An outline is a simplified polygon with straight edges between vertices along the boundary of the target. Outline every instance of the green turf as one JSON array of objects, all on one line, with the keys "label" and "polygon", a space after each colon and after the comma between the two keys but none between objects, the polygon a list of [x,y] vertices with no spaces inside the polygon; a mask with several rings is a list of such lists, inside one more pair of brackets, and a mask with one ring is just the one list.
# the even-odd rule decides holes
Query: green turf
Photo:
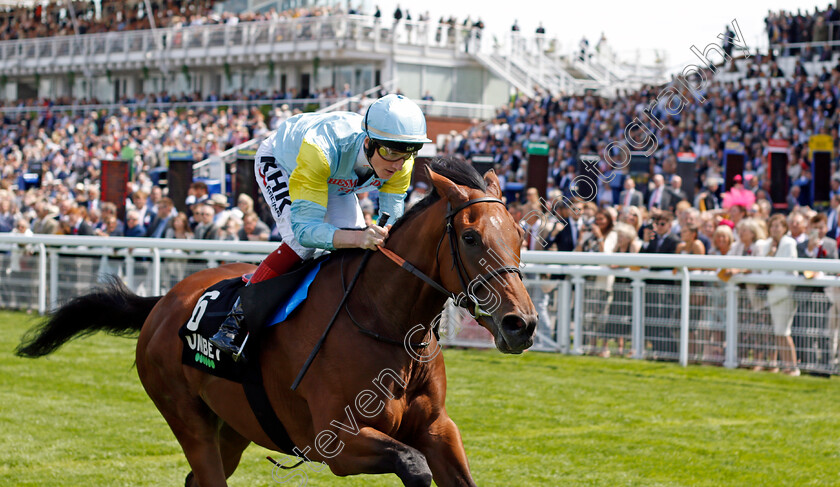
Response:
[{"label": "green turf", "polygon": [[[674,364],[529,353],[519,357],[504,356],[494,351],[446,351],[449,385],[448,410],[461,429],[476,482],[481,486],[581,485],[626,486],[727,486],[838,485],[840,478],[840,381],[809,377],[796,378],[700,366],[682,368]],[[181,485],[189,469],[177,443],[139,383],[133,365],[134,340],[100,335],[74,342],[49,357],[35,360],[13,357],[12,350],[32,318],[20,314],[0,312],[0,485],[60,486]],[[266,450],[251,446],[229,484],[236,486],[275,486]],[[325,472],[309,476],[310,486],[401,486],[395,476],[336,478]]]}]

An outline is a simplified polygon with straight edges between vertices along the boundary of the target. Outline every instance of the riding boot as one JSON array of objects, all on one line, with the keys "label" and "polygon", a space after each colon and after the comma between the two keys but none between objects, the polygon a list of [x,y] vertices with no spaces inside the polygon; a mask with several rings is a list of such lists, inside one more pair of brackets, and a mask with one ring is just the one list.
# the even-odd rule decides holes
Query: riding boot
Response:
[{"label": "riding boot", "polygon": [[236,362],[242,360],[244,363],[245,359],[243,354],[244,342],[239,345],[236,344],[240,331],[243,327],[244,313],[238,296],[231,310],[217,332],[209,341],[216,347],[223,352],[231,355]]},{"label": "riding boot", "polygon": [[[244,311],[238,297],[233,307],[215,335],[209,341],[220,350],[231,355],[235,361],[244,360],[243,350],[248,338],[247,334],[240,345],[236,345],[240,331],[244,328]],[[273,252],[262,261],[250,279],[248,285],[267,280],[282,275],[302,260],[288,244],[283,243],[277,250]]]}]

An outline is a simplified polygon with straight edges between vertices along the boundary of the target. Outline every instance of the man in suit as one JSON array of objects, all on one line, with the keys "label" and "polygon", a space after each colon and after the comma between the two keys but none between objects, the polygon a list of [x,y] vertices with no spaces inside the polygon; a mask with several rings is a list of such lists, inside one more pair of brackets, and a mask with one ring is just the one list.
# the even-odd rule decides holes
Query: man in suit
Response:
[{"label": "man in suit", "polygon": [[565,223],[563,227],[548,243],[545,250],[569,251],[573,251],[577,245],[580,231],[579,226],[579,219],[580,211],[574,212],[565,204],[561,203],[555,206],[555,210],[559,214],[558,218],[560,222]]},{"label": "man in suit", "polygon": [[643,194],[635,189],[635,181],[629,177],[624,180],[624,190],[621,192],[618,203],[625,208],[632,206],[642,207],[643,203]]},{"label": "man in suit", "polygon": [[142,190],[138,190],[133,193],[131,198],[135,208],[138,213],[139,222],[143,228],[148,228],[157,215],[156,214],[147,203],[147,199],[148,195]]},{"label": "man in suit", "polygon": [[640,253],[675,253],[677,245],[681,240],[671,233],[671,229],[674,217],[670,211],[663,211],[656,216],[653,223],[653,230],[645,229],[644,243]]},{"label": "man in suit", "polygon": [[68,230],[68,235],[78,235],[87,236],[94,235],[94,230],[92,226],[85,221],[86,213],[84,209],[78,207],[71,209],[68,213],[68,221],[69,225]]},{"label": "man in suit", "polygon": [[674,175],[672,177],[670,187],[665,187],[661,200],[660,208],[667,211],[674,212],[677,204],[681,201],[686,199],[686,194],[681,190],[682,180],[680,176]]},{"label": "man in suit", "polygon": [[[806,286],[796,288],[799,304],[793,328],[815,328],[822,331],[827,329],[830,301],[821,287]],[[836,241],[826,237],[828,229],[826,214],[817,214],[811,218],[807,228],[807,238],[797,245],[798,258],[815,259],[838,259],[838,254]],[[802,332],[793,334],[796,348],[801,351],[800,358],[803,364],[813,364],[828,365],[826,361],[834,357],[827,357],[830,345],[821,332],[820,338],[807,337]],[[821,351],[817,354],[813,353],[815,349]]]},{"label": "man in suit", "polygon": [[576,176],[575,171],[575,167],[573,164],[569,164],[566,168],[565,172],[561,178],[556,182],[557,186],[562,192],[566,197],[571,198],[572,196],[571,190],[574,180]]},{"label": "man in suit", "polygon": [[[672,357],[679,351],[675,348],[674,332],[679,326],[678,317],[673,315],[679,298],[678,281],[670,280],[648,280],[646,284],[650,290],[646,301],[644,333],[645,339],[651,342],[654,358]],[[653,230],[645,229],[644,238],[645,242],[640,253],[675,253],[680,240],[670,232],[674,219],[673,212],[663,211],[654,217]],[[651,270],[665,270],[662,268],[651,268]],[[647,324],[647,319],[656,324]]]},{"label": "man in suit", "polygon": [[198,240],[202,239],[211,240],[215,240],[219,239],[219,228],[214,222],[215,211],[210,205],[204,204],[199,204],[194,207],[194,216],[196,219],[197,224],[194,230],[194,238]]},{"label": "man in suit", "polygon": [[840,217],[840,194],[836,194],[831,197],[830,204],[830,208],[827,214],[827,222],[828,230],[827,237],[834,239],[840,238],[840,232],[838,232],[838,217]]},{"label": "man in suit", "polygon": [[174,203],[170,198],[165,197],[158,201],[158,212],[151,224],[147,228],[146,237],[157,238],[163,238],[165,231],[170,220],[177,213],[174,209]]},{"label": "man in suit", "polygon": [[797,245],[797,251],[799,258],[819,258],[838,259],[838,251],[836,241],[826,236],[828,232],[828,222],[826,214],[817,214],[811,218],[808,228],[808,235],[807,239]]},{"label": "man in suit", "polygon": [[653,177],[654,188],[649,192],[647,204],[649,210],[653,210],[655,208],[664,208],[662,205],[665,194],[665,190],[664,177],[660,174],[658,174]]}]

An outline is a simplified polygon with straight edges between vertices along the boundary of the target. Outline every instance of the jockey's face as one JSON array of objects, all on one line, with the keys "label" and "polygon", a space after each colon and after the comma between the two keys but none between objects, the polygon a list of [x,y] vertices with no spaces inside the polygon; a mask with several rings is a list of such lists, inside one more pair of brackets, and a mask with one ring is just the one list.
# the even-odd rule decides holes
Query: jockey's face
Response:
[{"label": "jockey's face", "polygon": [[[382,179],[389,179],[402,168],[406,160],[409,156],[397,158],[396,160],[388,160],[383,158],[379,150],[375,150],[369,161],[377,176]],[[371,144],[370,139],[365,144]]]}]

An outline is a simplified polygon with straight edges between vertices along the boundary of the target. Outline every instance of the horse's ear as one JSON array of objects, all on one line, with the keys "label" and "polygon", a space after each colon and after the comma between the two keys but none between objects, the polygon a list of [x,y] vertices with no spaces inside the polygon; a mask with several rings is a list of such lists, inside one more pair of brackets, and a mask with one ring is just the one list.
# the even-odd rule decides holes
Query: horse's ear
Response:
[{"label": "horse's ear", "polygon": [[439,195],[443,198],[448,200],[452,203],[458,203],[469,200],[469,198],[466,192],[460,187],[447,178],[432,171],[426,166],[427,175],[429,179],[434,186]]},{"label": "horse's ear", "polygon": [[502,194],[499,180],[494,170],[490,168],[490,170],[486,172],[484,176],[484,180],[487,185],[487,193],[492,195],[500,199],[502,198]]}]

